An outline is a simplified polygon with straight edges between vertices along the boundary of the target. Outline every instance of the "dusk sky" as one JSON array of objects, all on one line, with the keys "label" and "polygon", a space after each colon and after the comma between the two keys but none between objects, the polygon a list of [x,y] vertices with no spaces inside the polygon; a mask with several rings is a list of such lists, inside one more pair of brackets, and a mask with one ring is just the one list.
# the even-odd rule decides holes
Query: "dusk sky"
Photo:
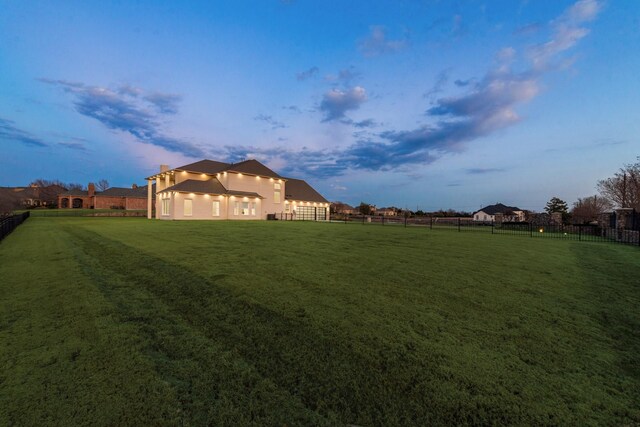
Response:
[{"label": "dusk sky", "polygon": [[553,195],[571,202],[596,193],[595,184],[640,155],[640,0],[602,1],[443,1],[325,1],[289,0],[174,2],[142,1],[0,1],[0,186],[25,185],[37,178],[85,183],[105,178],[114,186],[141,184],[164,163],[176,167],[205,158],[230,162],[255,157],[282,175],[306,179],[329,200],[434,210],[439,208],[471,211],[496,202],[539,211]]}]

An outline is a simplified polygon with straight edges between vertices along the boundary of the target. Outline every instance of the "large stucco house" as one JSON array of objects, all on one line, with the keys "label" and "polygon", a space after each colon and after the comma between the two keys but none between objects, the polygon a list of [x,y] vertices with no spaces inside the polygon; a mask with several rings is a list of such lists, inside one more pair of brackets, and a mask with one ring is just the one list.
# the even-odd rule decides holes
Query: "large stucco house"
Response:
[{"label": "large stucco house", "polygon": [[152,218],[152,211],[155,195],[155,218],[170,220],[263,220],[275,214],[277,218],[283,218],[299,220],[329,220],[329,202],[305,181],[281,176],[258,161],[253,159],[235,163],[227,163],[210,160],[203,160],[176,168],[171,169],[166,165],[161,165],[160,172],[147,178],[148,182],[147,202],[148,206],[148,218]]}]

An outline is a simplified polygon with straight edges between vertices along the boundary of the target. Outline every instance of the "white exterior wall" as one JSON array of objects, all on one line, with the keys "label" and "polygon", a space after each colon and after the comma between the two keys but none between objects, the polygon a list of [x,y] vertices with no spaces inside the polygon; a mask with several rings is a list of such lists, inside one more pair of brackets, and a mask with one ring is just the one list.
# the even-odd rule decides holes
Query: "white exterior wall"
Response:
[{"label": "white exterior wall", "polygon": [[[259,200],[260,208],[256,213],[256,219],[266,219],[267,214],[284,212],[285,206],[286,182],[280,179],[260,177],[250,175],[231,173],[222,173],[218,179],[229,190],[252,192],[259,194],[263,199]],[[281,184],[280,195],[280,202],[275,204],[274,199],[275,183]],[[242,198],[236,197],[240,201]],[[229,217],[233,219],[241,219],[235,218]]]},{"label": "white exterior wall", "polygon": [[[481,211],[480,211],[474,214],[474,221],[493,221],[495,216],[487,214],[485,212]],[[486,219],[485,217],[486,215]]]},{"label": "white exterior wall", "polygon": [[[238,220],[251,220],[264,219],[260,217],[261,206],[261,199],[250,197],[223,196],[203,194],[185,193],[173,193],[171,197],[170,208],[170,215],[162,216],[161,219],[185,220],[225,220],[229,219]],[[242,215],[242,202],[254,203],[255,207],[255,215]],[[185,199],[192,199],[192,216],[185,215]],[[213,216],[213,201],[220,201],[220,216]],[[234,215],[235,202],[239,202],[238,214]]]}]

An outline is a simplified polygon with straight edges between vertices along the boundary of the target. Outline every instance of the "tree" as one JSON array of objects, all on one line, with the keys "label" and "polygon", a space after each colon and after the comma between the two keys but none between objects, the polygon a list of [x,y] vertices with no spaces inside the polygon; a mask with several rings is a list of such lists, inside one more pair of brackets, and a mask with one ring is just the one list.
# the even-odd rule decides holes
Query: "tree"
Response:
[{"label": "tree", "polygon": [[599,193],[616,207],[627,208],[634,208],[640,211],[640,156],[635,164],[629,164],[625,165],[612,177],[599,181],[597,185]]},{"label": "tree", "polygon": [[371,215],[372,211],[371,205],[367,203],[361,202],[359,206],[358,207],[358,211],[363,215]]},{"label": "tree", "polygon": [[105,179],[103,178],[98,181],[95,186],[97,190],[101,191],[105,191],[106,190],[110,187],[109,182]]},{"label": "tree", "polygon": [[70,183],[66,185],[66,186],[69,191],[73,190],[77,190],[82,191],[84,188],[82,184],[76,183]]},{"label": "tree", "polygon": [[566,223],[569,221],[570,215],[568,211],[568,206],[566,202],[561,199],[557,197],[553,197],[545,206],[545,210],[550,216],[554,213],[561,213],[562,223]]},{"label": "tree", "polygon": [[595,195],[590,197],[580,198],[574,203],[571,213],[574,223],[586,223],[598,220],[603,213],[611,210],[612,204],[605,198]]},{"label": "tree", "polygon": [[553,197],[546,205],[545,210],[549,215],[556,212],[564,213],[568,213],[568,207],[566,202],[561,199],[557,197]]},{"label": "tree", "polygon": [[66,185],[61,181],[56,179],[52,180],[42,179],[44,178],[38,178],[31,182],[29,186],[42,187],[48,187],[54,185],[58,185],[58,186],[66,188]]}]

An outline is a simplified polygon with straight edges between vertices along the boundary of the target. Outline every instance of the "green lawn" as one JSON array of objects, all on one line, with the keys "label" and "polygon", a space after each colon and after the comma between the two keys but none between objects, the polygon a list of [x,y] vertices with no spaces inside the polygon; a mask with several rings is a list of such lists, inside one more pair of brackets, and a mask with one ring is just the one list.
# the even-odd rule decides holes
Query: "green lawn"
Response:
[{"label": "green lawn", "polygon": [[131,218],[35,218],[30,218],[0,244],[0,425],[414,425],[475,424],[636,425],[640,420],[640,249],[619,245],[373,225],[284,222],[170,222]]}]

